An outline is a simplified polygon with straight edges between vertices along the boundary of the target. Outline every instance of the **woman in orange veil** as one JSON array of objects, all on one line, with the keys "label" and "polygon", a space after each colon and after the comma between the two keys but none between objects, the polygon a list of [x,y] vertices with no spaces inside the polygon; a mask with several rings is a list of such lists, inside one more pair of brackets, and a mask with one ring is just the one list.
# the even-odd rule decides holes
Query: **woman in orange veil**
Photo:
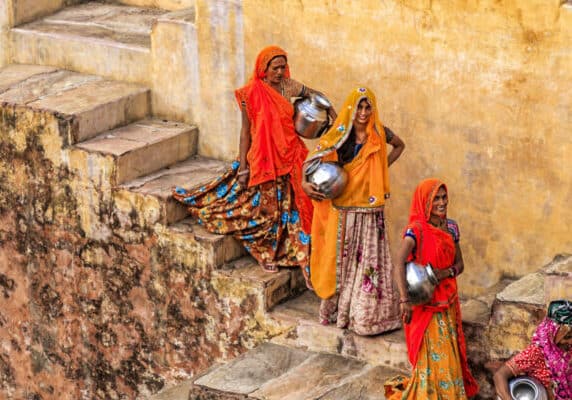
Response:
[{"label": "woman in orange veil", "polygon": [[[385,229],[384,206],[389,193],[389,181],[388,168],[401,154],[405,145],[399,137],[380,123],[374,92],[365,87],[356,87],[349,95],[332,127],[320,140],[318,145],[308,158],[307,163],[319,159],[323,161],[333,161],[343,166],[349,176],[348,183],[342,194],[333,200],[326,200],[306,180],[303,187],[314,200],[314,213],[312,229],[311,278],[316,294],[322,298],[320,309],[320,320],[323,324],[334,323],[341,328],[348,328],[361,335],[371,335],[398,328],[400,324],[397,302],[397,296],[392,283],[392,266]],[[392,151],[387,154],[386,143],[392,144]]]},{"label": "woman in orange veil", "polygon": [[[464,266],[462,254],[459,244],[460,233],[457,223],[447,217],[448,194],[446,185],[438,179],[426,179],[418,185],[413,196],[408,224],[396,259],[395,276],[400,295],[400,313],[403,320],[409,359],[413,369],[412,378],[397,377],[386,383],[386,398],[393,400],[431,400],[448,399],[463,400],[477,395],[479,388],[468,367],[465,342],[461,321],[461,316],[456,277],[463,272]],[[407,294],[405,271],[405,263],[412,260],[421,265],[431,264],[440,282],[437,286],[430,301],[426,304],[411,306]]]},{"label": "woman in orange veil", "polygon": [[[289,267],[300,266],[309,286],[309,250],[311,221],[313,208],[310,200],[301,188],[302,166],[308,152],[304,143],[294,131],[293,117],[294,109],[290,101],[292,97],[303,97],[315,91],[290,78],[286,52],[278,46],[268,46],[259,53],[251,79],[245,86],[236,90],[235,95],[242,114],[242,125],[240,137],[240,156],[225,174],[206,185],[188,190],[177,186],[173,191],[173,197],[187,206],[192,215],[211,232],[222,234],[231,234],[239,240],[266,272],[277,272],[279,266]],[[328,112],[335,117],[333,108]]]}]

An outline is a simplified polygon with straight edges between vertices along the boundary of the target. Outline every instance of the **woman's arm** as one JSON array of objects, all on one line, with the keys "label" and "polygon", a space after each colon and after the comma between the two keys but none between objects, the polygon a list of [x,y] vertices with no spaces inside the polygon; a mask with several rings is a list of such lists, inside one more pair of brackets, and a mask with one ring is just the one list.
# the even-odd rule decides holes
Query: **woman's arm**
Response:
[{"label": "woman's arm", "polygon": [[250,130],[250,123],[246,109],[244,105],[241,110],[242,117],[242,121],[240,135],[239,153],[239,157],[240,165],[238,171],[238,181],[240,185],[244,188],[248,186],[249,176],[249,167],[247,161],[247,155],[250,148],[251,143]]},{"label": "woman's arm", "polygon": [[464,262],[462,252],[459,243],[455,243],[455,248],[456,250],[454,263],[451,268],[455,269],[455,276],[457,276],[461,274],[464,270]]},{"label": "woman's arm", "polygon": [[493,377],[496,393],[498,397],[502,400],[511,400],[511,396],[509,392],[508,380],[514,376],[512,370],[504,363],[496,372]]},{"label": "woman's arm", "polygon": [[388,166],[391,166],[400,156],[405,148],[405,144],[399,136],[395,134],[393,134],[393,136],[389,142],[389,143],[392,147],[391,151],[388,155]]},{"label": "woman's arm", "polygon": [[408,324],[411,319],[411,305],[408,298],[405,265],[407,258],[412,251],[415,245],[415,240],[409,236],[405,236],[398,251],[394,269],[394,277],[400,296],[400,301],[399,299],[401,317],[403,322]]},{"label": "woman's arm", "polygon": [[461,249],[458,242],[455,245],[455,257],[453,265],[448,268],[442,269],[438,269],[434,270],[435,273],[440,281],[446,278],[452,277],[456,277],[461,274],[464,270],[464,263]]}]

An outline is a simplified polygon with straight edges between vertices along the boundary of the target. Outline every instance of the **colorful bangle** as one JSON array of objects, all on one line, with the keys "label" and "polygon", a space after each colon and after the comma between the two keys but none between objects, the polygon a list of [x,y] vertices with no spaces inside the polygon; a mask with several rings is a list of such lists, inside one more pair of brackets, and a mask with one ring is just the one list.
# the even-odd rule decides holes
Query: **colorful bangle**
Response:
[{"label": "colorful bangle", "polygon": [[400,299],[399,302],[399,304],[409,303],[411,301],[407,298],[403,298],[405,299]]},{"label": "colorful bangle", "polygon": [[457,277],[459,274],[459,270],[457,266],[455,265],[454,265],[450,267],[453,271],[454,274],[453,277]]},{"label": "colorful bangle", "polygon": [[249,172],[249,169],[247,169],[237,172],[237,175],[240,176],[249,174],[250,170]]}]

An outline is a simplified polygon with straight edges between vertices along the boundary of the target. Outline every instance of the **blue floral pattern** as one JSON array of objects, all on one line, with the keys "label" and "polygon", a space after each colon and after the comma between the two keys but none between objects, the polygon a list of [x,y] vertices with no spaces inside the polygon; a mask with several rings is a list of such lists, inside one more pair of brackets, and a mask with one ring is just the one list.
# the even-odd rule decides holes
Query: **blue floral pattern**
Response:
[{"label": "blue floral pattern", "polygon": [[[237,172],[239,164],[236,160],[227,172],[208,183],[192,190],[176,187],[172,193],[174,198],[187,206],[192,216],[209,231],[219,234],[231,234],[243,243],[246,250],[261,264],[271,263],[281,266],[309,266],[309,255],[310,235],[302,230],[300,213],[295,207],[293,190],[288,176],[281,176],[272,181],[243,189],[238,182]],[[308,272],[303,270],[305,276],[309,277]]]}]

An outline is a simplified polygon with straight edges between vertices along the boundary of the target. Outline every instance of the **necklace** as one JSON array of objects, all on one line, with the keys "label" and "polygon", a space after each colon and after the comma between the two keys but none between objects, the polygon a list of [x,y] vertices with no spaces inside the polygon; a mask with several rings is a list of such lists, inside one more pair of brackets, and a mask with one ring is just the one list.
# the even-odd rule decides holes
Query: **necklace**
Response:
[{"label": "necklace", "polygon": [[268,82],[266,78],[263,78],[263,81],[270,86],[284,97],[285,95],[284,81],[282,80],[280,81],[278,90],[273,84]]}]

